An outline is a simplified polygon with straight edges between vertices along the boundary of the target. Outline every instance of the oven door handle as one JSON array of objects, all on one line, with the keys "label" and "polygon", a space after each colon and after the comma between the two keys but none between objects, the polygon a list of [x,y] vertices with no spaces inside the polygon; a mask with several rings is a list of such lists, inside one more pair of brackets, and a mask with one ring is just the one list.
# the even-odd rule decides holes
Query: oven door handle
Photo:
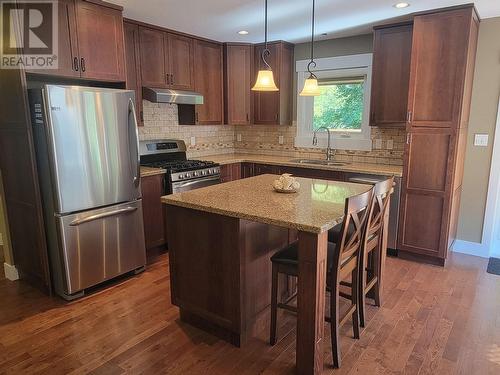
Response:
[{"label": "oven door handle", "polygon": [[214,181],[220,180],[220,175],[216,175],[218,176],[214,176],[206,177],[202,179],[198,179],[182,182],[174,182],[173,185],[175,185],[176,188],[182,188],[198,184],[203,182]]}]

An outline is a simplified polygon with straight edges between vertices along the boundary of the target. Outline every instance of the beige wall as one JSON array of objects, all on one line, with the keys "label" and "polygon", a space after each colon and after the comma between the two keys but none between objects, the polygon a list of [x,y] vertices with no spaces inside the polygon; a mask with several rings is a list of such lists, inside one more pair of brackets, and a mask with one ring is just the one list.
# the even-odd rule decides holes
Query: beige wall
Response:
[{"label": "beige wall", "polygon": [[[481,243],[484,214],[486,202],[493,142],[500,92],[500,17],[481,20],[478,45],[472,99],[472,104],[469,125],[462,196],[457,237],[462,240]],[[489,135],[489,147],[473,147],[473,139],[475,133],[484,133]]]}]

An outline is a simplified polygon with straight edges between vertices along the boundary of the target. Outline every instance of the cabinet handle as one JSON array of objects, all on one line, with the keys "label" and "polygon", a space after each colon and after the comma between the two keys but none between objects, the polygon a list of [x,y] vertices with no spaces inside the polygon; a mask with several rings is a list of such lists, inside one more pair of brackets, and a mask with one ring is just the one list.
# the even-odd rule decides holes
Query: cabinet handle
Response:
[{"label": "cabinet handle", "polygon": [[250,114],[246,113],[246,121],[249,122],[249,115]]},{"label": "cabinet handle", "polygon": [[412,122],[412,111],[408,111],[407,114],[407,122],[410,123]]},{"label": "cabinet handle", "polygon": [[174,75],[172,74],[170,74],[170,84],[174,84]]},{"label": "cabinet handle", "polygon": [[275,117],[275,121],[278,121],[278,116],[279,116],[276,112]]},{"label": "cabinet handle", "polygon": [[74,64],[74,69],[75,71],[79,71],[78,58],[76,57],[74,57],[73,66]]},{"label": "cabinet handle", "polygon": [[411,134],[412,133],[407,133],[407,137],[406,142],[408,145],[411,143],[411,137],[412,139]]},{"label": "cabinet handle", "polygon": [[199,120],[199,116],[197,111],[195,114],[195,120],[197,124]]},{"label": "cabinet handle", "polygon": [[85,64],[85,60],[82,56],[81,60],[81,64],[80,62],[81,67],[81,71],[84,72],[86,71]]},{"label": "cabinet handle", "polygon": [[166,73],[166,82],[168,86],[170,83],[169,79],[169,75],[170,74]]}]

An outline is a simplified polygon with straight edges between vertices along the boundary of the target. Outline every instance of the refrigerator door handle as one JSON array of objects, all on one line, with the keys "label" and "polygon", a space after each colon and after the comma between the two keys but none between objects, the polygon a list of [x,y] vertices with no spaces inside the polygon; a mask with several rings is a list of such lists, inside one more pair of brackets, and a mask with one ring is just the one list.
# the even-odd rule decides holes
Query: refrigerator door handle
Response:
[{"label": "refrigerator door handle", "polygon": [[[128,115],[129,139],[135,144],[136,148],[136,155],[135,159],[136,163],[136,174],[134,178],[134,183],[135,187],[139,187],[140,183],[140,161],[139,146],[137,126],[137,122],[135,109],[134,104],[132,99],[130,97],[128,108],[129,111]],[[132,115],[133,122],[131,125],[131,116]],[[132,141],[133,138],[136,141]],[[130,133],[133,132],[133,134]]]},{"label": "refrigerator door handle", "polygon": [[98,214],[91,215],[80,219],[76,219],[72,221],[69,225],[72,226],[76,226],[92,221],[112,216],[114,216],[126,213],[132,212],[137,210],[137,207],[127,207],[119,209],[108,212],[105,212]]}]

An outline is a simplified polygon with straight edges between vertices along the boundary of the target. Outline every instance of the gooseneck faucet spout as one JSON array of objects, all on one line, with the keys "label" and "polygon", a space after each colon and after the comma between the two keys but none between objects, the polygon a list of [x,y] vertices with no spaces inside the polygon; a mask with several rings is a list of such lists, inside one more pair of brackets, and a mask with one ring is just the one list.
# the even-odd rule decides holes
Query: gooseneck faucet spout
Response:
[{"label": "gooseneck faucet spout", "polygon": [[335,155],[335,151],[331,147],[331,129],[324,126],[322,126],[314,130],[313,136],[313,140],[312,142],[314,146],[316,146],[318,142],[317,137],[317,132],[320,130],[326,130],[328,134],[328,139],[326,153],[326,160],[331,161]]}]

